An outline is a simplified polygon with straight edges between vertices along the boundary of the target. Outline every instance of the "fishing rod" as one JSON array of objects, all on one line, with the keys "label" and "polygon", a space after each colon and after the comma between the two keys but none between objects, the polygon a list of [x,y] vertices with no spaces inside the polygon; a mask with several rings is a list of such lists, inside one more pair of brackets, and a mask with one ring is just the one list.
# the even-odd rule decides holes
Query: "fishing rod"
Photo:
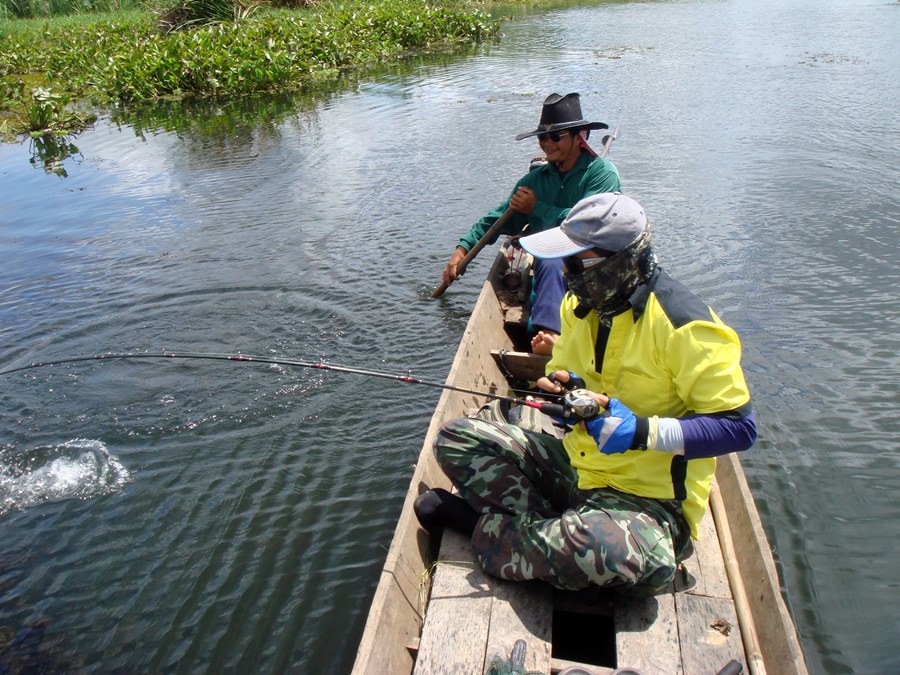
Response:
[{"label": "fishing rod", "polygon": [[546,396],[559,399],[560,403],[551,403],[530,399],[531,392],[510,389],[514,392],[525,393],[526,397],[507,396],[414,377],[409,370],[405,375],[369,370],[328,363],[242,354],[183,352],[164,352],[160,353],[103,353],[30,363],[22,366],[0,370],[0,376],[56,365],[92,361],[136,359],[188,359],[248,362],[306,368],[367,376],[433,387],[480,396],[538,409],[553,417],[557,417],[567,420],[583,420],[597,415],[598,404],[580,389],[571,389],[564,394],[554,394],[547,391]]}]

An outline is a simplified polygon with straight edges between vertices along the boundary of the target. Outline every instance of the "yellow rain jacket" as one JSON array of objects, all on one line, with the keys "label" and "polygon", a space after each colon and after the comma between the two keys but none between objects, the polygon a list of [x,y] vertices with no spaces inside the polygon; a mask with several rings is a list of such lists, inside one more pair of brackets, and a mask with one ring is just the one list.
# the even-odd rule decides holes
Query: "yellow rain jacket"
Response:
[{"label": "yellow rain jacket", "polygon": [[[614,317],[610,328],[601,327],[596,311],[579,320],[573,313],[579,301],[569,292],[561,307],[562,331],[546,371],[568,370],[583,378],[589,390],[617,398],[638,416],[676,417],[733,411],[749,403],[750,395],[740,366],[741,350],[738,336],[705,304],[660,268],[634,293],[628,309]],[[579,423],[563,440],[571,463],[578,473],[580,489],[609,488],[645,497],[683,500],[683,512],[696,539],[699,523],[706,509],[716,462],[714,458],[687,460],[682,456],[651,450],[630,450],[620,454],[603,455],[592,438]]]}]

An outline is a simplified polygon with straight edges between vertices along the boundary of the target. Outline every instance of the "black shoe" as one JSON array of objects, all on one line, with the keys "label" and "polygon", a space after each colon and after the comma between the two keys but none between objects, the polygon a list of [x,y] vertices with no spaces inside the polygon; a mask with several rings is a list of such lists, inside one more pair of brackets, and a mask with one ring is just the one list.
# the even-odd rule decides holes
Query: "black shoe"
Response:
[{"label": "black shoe", "polygon": [[445,526],[471,538],[479,515],[467,502],[460,497],[440,488],[427,491],[417,497],[414,503],[414,509],[416,516],[423,528],[430,532],[437,533]]}]

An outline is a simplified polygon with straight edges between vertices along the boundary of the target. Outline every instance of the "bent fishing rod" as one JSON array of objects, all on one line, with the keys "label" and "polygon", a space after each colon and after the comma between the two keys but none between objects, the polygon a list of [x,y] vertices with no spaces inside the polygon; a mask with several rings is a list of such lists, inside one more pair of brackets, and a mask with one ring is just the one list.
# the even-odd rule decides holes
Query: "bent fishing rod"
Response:
[{"label": "bent fishing rod", "polygon": [[533,400],[530,396],[532,392],[510,389],[514,392],[527,393],[526,397],[507,396],[415,377],[409,371],[404,375],[363,369],[328,363],[242,354],[187,352],[138,353],[134,352],[111,352],[30,363],[17,367],[0,370],[0,376],[57,365],[93,361],[137,359],[185,359],[248,362],[306,368],[367,376],[432,387],[485,397],[538,409],[553,417],[569,420],[589,419],[598,413],[598,405],[590,397],[583,394],[581,389],[571,388],[564,394],[544,393],[547,397],[559,398],[559,404]]}]

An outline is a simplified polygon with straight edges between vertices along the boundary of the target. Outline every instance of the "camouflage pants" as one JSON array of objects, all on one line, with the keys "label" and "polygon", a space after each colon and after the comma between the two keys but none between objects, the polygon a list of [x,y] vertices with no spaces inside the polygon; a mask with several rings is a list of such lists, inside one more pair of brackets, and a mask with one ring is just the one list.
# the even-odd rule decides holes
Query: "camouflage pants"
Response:
[{"label": "camouflage pants", "polygon": [[559,439],[506,424],[466,418],[449,421],[439,432],[434,448],[438,461],[465,500],[481,515],[472,538],[474,552],[487,573],[508,580],[543,580],[560,589],[579,590],[591,585],[629,589],[636,594],[659,593],[673,580],[677,563],[689,550],[689,528],[681,513],[680,502],[639,497],[610,489],[581,490],[577,486],[578,478]]}]

